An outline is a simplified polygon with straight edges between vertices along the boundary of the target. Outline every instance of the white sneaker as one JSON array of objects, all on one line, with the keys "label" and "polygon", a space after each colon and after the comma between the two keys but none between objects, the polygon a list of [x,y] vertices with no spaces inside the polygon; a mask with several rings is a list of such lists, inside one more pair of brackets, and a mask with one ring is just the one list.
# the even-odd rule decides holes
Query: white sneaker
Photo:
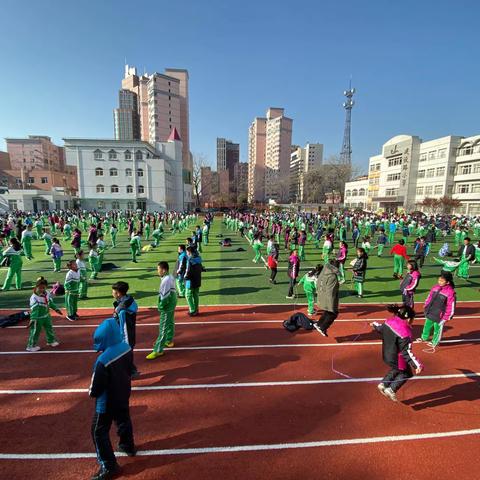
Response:
[{"label": "white sneaker", "polygon": [[28,347],[27,346],[26,351],[31,352],[36,352],[40,350],[41,350],[40,346],[36,345],[38,346]]},{"label": "white sneaker", "polygon": [[424,341],[421,337],[418,338],[414,341],[421,343],[425,342]]},{"label": "white sneaker", "polygon": [[66,319],[71,322],[75,322],[75,318],[74,318],[67,316],[66,315]]},{"label": "white sneaker", "polygon": [[55,341],[51,343],[47,343],[48,346],[55,347],[59,346],[61,344],[57,341]]},{"label": "white sneaker", "polygon": [[397,402],[397,398],[395,392],[389,387],[384,390],[383,393],[386,397],[395,402]]},{"label": "white sneaker", "polygon": [[385,384],[381,383],[377,385],[378,390],[379,390],[383,395],[386,388]]}]

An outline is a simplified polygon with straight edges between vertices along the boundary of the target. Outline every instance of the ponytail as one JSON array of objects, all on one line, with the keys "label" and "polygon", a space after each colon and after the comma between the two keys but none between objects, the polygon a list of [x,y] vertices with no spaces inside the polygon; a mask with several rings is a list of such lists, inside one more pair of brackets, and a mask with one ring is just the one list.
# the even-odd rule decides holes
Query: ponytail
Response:
[{"label": "ponytail", "polygon": [[396,304],[392,304],[387,306],[387,311],[404,320],[408,320],[410,324],[410,322],[415,318],[415,311],[409,306],[405,304],[400,305]]}]

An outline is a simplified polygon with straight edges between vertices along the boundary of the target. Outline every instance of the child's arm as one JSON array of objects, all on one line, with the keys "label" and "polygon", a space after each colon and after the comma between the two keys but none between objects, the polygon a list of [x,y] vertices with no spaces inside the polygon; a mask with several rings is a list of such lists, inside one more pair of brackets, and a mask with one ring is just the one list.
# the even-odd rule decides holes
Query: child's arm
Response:
[{"label": "child's arm", "polygon": [[435,257],[433,257],[434,262],[439,264],[441,265],[445,265],[446,263],[446,261],[439,259]]},{"label": "child's arm", "polygon": [[375,321],[376,322],[371,322],[370,325],[373,329],[379,333],[383,333],[382,332],[384,325],[385,324],[381,324]]},{"label": "child's arm", "polygon": [[400,352],[404,358],[407,363],[412,367],[417,375],[422,371],[424,367],[422,363],[415,356],[412,351],[412,344],[410,338],[406,337],[407,338],[399,338],[399,346]]},{"label": "child's arm", "polygon": [[99,397],[103,394],[107,387],[108,379],[107,371],[105,367],[101,362],[97,362],[95,366],[94,372],[92,378],[91,384],[89,390],[89,396],[95,398]]},{"label": "child's arm", "polygon": [[48,304],[49,308],[53,309],[56,313],[60,314],[62,313],[60,309],[57,306],[49,294],[48,300]]},{"label": "child's arm", "polygon": [[453,291],[448,295],[447,299],[447,303],[445,311],[442,317],[442,321],[445,322],[451,320],[455,312],[456,300],[456,295],[454,291]]}]

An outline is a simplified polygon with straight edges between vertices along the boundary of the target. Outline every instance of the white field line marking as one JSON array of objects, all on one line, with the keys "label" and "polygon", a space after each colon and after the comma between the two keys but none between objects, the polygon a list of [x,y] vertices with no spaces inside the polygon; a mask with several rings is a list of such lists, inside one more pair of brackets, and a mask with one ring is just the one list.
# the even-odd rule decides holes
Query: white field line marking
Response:
[{"label": "white field line marking", "polygon": [[[300,386],[331,384],[358,383],[368,383],[381,381],[382,377],[373,377],[369,378],[352,378],[287,381],[253,382],[236,383],[202,384],[161,385],[131,387],[133,391],[184,390],[210,389],[221,388],[219,389],[238,388],[267,387],[277,387]],[[88,388],[72,388],[70,389],[37,389],[19,390],[15,389],[7,390],[0,390],[0,394],[6,395],[19,394],[57,394],[84,393],[88,392]],[[425,375],[412,377],[410,380],[422,381],[427,380],[435,380],[465,378],[480,378],[480,373],[464,373],[460,374]]]},{"label": "white field line marking", "polygon": [[[382,341],[362,341],[358,342],[325,343],[323,344],[314,343],[296,344],[282,344],[232,345],[199,346],[177,347],[170,348],[169,351],[222,350],[247,349],[261,349],[284,348],[306,348],[337,347],[364,346],[381,345]],[[99,353],[88,349],[82,350],[54,350],[41,350],[36,352],[20,351],[1,351],[0,355],[17,355],[42,354]],[[473,338],[469,339],[461,339],[441,340],[440,344],[471,343],[476,343],[480,342],[480,338]],[[150,352],[152,348],[135,348],[135,352]]]},{"label": "white field line marking", "polygon": [[[232,321],[199,321],[175,322],[176,327],[181,325],[183,326],[207,325],[228,324],[226,325],[239,324],[278,324],[283,323],[284,320],[234,320]],[[376,321],[384,321],[386,318],[367,318],[363,319],[339,319],[335,320],[335,323],[362,323]],[[78,324],[56,325],[55,323],[54,328],[91,328],[98,327],[100,324]],[[474,315],[470,316],[455,316],[455,319],[476,319],[480,318],[480,315]],[[158,322],[156,323],[137,323],[135,327],[150,326],[154,326],[158,327]],[[27,327],[23,325],[18,325],[5,328],[10,329],[19,329],[23,330]],[[426,317],[416,317],[417,320],[424,320]]]},{"label": "white field line marking", "polygon": [[[189,455],[244,452],[264,451],[294,449],[328,447],[352,445],[360,445],[384,443],[445,438],[476,435],[480,434],[480,428],[476,429],[403,435],[327,440],[306,442],[296,442],[273,444],[262,444],[230,446],[188,448],[173,449],[146,450],[137,452],[137,456],[156,456]],[[87,453],[66,453],[24,454],[6,453],[0,454],[0,460],[41,460],[95,458],[97,454],[89,452]],[[127,454],[116,452],[116,456],[124,456]]]}]

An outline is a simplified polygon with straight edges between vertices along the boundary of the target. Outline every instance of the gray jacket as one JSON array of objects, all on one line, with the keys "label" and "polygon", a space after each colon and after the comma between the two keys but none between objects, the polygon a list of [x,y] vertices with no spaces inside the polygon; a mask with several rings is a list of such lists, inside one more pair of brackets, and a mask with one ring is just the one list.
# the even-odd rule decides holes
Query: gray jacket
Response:
[{"label": "gray jacket", "polygon": [[338,278],[339,270],[331,264],[326,264],[323,269],[318,278],[316,287],[317,289],[318,303],[319,309],[331,312],[338,313],[339,299],[339,283]]}]

